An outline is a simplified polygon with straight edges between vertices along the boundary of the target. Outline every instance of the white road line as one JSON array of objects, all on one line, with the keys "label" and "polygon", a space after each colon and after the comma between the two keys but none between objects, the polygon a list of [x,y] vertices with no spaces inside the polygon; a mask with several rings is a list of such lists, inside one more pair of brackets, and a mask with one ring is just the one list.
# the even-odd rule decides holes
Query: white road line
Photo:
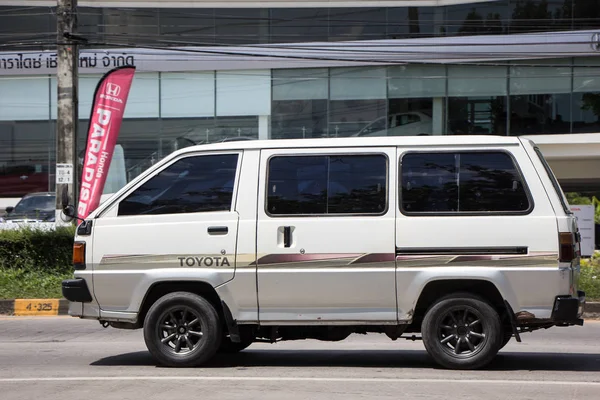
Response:
[{"label": "white road line", "polygon": [[338,383],[340,382],[349,383],[446,383],[480,385],[539,385],[562,386],[576,385],[593,386],[600,386],[600,382],[574,381],[540,381],[518,380],[481,380],[475,378],[471,380],[463,379],[437,379],[433,378],[429,379],[418,378],[414,379],[406,378],[338,378],[300,377],[245,377],[223,376],[126,376],[120,377],[116,376],[112,377],[91,376],[89,377],[51,377],[29,378],[0,378],[0,383],[39,382],[67,382],[90,381],[202,381],[226,381],[249,382],[269,382],[273,381],[282,382],[327,382]]}]

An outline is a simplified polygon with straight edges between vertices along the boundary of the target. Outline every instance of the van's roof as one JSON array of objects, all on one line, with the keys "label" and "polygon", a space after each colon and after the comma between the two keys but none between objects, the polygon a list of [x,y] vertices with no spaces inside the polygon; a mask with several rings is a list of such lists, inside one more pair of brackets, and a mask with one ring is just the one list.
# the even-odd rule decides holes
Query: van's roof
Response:
[{"label": "van's roof", "polygon": [[289,139],[251,140],[230,141],[222,143],[205,144],[187,147],[176,152],[183,153],[196,151],[219,150],[271,149],[294,148],[352,147],[410,146],[442,146],[446,145],[457,146],[471,145],[488,146],[519,145],[519,138],[503,136],[461,135],[454,136],[442,135],[434,136],[379,137],[343,138]]}]

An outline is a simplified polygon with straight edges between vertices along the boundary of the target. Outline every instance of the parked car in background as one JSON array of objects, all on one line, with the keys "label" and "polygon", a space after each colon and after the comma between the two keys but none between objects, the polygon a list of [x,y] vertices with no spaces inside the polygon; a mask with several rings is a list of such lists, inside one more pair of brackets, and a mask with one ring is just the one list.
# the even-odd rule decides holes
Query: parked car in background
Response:
[{"label": "parked car in background", "polygon": [[421,112],[408,112],[406,113],[394,114],[376,119],[370,123],[353,136],[363,137],[376,136],[414,136],[423,134],[430,135],[432,132],[432,118]]},{"label": "parked car in background", "polygon": [[36,193],[31,193],[26,195],[17,203],[15,207],[7,207],[5,216],[0,218],[0,222],[10,223],[31,222],[55,222],[55,192],[38,192]]}]

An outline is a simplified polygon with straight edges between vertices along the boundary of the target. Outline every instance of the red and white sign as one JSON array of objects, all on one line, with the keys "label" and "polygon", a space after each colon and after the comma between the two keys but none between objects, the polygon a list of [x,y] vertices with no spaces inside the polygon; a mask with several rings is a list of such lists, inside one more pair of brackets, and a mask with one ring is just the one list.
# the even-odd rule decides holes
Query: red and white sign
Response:
[{"label": "red and white sign", "polygon": [[128,66],[116,68],[106,73],[96,87],[88,131],[88,137],[84,161],[82,169],[82,177],[78,208],[78,216],[84,219],[98,206],[101,197],[121,125],[129,92],[135,71],[135,67]]}]

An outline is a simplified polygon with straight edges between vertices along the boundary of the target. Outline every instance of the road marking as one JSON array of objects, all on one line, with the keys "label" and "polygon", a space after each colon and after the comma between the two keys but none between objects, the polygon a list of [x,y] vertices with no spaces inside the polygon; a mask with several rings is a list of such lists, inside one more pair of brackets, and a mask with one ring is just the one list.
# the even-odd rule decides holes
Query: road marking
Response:
[{"label": "road marking", "polygon": [[140,376],[109,377],[91,376],[89,377],[51,377],[29,378],[0,378],[0,383],[39,382],[66,382],[89,381],[137,381],[141,380],[150,381],[231,381],[245,382],[243,381],[256,382],[312,382],[377,383],[443,383],[466,384],[475,385],[479,384],[500,385],[539,385],[562,386],[576,385],[595,386],[600,386],[600,382],[574,381],[540,381],[518,380],[483,380],[475,379],[471,380],[463,379],[437,379],[433,378],[429,379],[391,378],[330,378],[308,377],[245,377],[223,376]]}]

